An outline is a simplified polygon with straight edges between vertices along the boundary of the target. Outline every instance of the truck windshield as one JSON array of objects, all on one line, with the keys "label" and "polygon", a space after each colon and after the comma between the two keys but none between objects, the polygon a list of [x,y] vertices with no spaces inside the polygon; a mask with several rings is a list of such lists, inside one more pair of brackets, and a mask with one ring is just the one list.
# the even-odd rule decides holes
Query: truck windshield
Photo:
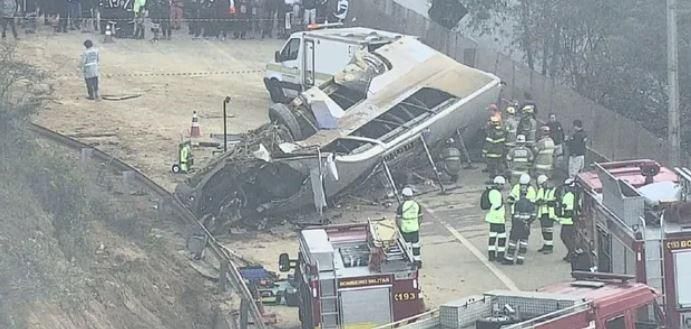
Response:
[{"label": "truck windshield", "polygon": [[293,38],[288,41],[282,50],[280,56],[281,61],[294,60],[296,60],[298,56],[300,47],[300,39],[298,38]]}]

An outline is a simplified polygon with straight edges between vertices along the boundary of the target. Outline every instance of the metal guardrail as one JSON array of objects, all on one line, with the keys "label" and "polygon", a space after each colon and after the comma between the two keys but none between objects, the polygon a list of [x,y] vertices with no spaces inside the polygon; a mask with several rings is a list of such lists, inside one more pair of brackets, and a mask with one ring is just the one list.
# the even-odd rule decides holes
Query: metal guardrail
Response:
[{"label": "metal guardrail", "polygon": [[[71,149],[80,151],[85,149],[92,150],[94,158],[101,160],[116,171],[133,173],[134,179],[163,200],[172,206],[173,210],[189,223],[198,225],[208,239],[208,245],[211,251],[221,264],[221,273],[225,272],[231,285],[241,296],[254,322],[254,326],[259,329],[266,328],[262,314],[256,304],[252,294],[242,278],[233,260],[239,258],[234,252],[221,244],[216,239],[187,207],[174,195],[135,168],[116,158],[96,148],[36,124],[29,123],[29,130],[41,137],[63,145]],[[225,281],[222,273],[221,280]],[[227,266],[227,271],[223,268]]]}]

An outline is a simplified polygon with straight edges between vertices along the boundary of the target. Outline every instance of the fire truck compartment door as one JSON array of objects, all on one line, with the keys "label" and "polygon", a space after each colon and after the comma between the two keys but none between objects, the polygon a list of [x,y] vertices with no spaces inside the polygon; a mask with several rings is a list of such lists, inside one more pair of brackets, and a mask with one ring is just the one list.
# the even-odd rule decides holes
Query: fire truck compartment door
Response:
[{"label": "fire truck compartment door", "polygon": [[678,251],[674,252],[675,276],[675,282],[677,294],[677,305],[681,306],[681,308],[687,308],[691,307],[691,250],[686,250],[682,251]]},{"label": "fire truck compartment door", "polygon": [[[370,328],[393,322],[391,311],[390,298],[390,289],[388,286],[379,288],[367,288],[365,289],[359,288],[344,290],[340,291],[342,318],[342,329],[359,329]],[[376,313],[371,311],[376,309]]]}]

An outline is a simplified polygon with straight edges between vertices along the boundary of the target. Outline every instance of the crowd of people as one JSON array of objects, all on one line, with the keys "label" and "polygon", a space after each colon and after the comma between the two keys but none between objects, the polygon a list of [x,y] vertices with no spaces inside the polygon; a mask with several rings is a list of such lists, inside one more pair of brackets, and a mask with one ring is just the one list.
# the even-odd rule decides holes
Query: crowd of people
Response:
[{"label": "crowd of people", "polygon": [[173,31],[182,29],[186,24],[189,34],[196,38],[245,38],[284,37],[295,31],[305,29],[311,24],[343,22],[348,12],[348,0],[0,0],[0,13],[2,17],[2,36],[5,37],[7,28],[11,29],[14,37],[18,38],[16,23],[18,21],[28,34],[36,31],[36,22],[39,17],[43,17],[44,24],[53,26],[56,32],[66,33],[71,30],[81,30],[98,31],[103,35],[108,31],[118,38],[128,38],[145,39],[148,30],[152,32],[154,39],[171,39]]},{"label": "crowd of people", "polygon": [[[541,227],[543,245],[538,251],[544,253],[552,253],[554,249],[553,234],[555,225],[561,224],[560,237],[567,250],[563,260],[574,264],[574,260],[579,259],[579,253],[575,245],[574,213],[577,208],[575,180],[576,175],[583,170],[587,139],[581,120],[573,120],[573,133],[567,137],[555,114],[549,114],[549,122],[540,126],[536,118],[537,108],[536,103],[528,101],[523,103],[511,102],[502,112],[495,104],[489,108],[490,114],[485,133],[485,140],[483,152],[487,166],[485,170],[490,176],[489,186],[482,197],[481,206],[487,213],[484,220],[489,224],[488,258],[509,265],[524,264],[527,252],[528,240],[532,223],[538,219]],[[568,155],[568,162],[566,179],[560,180],[555,173],[555,164],[558,168]],[[507,214],[511,220],[510,233],[506,233],[506,218]],[[509,195],[505,199],[502,191],[505,185],[510,185]]]}]

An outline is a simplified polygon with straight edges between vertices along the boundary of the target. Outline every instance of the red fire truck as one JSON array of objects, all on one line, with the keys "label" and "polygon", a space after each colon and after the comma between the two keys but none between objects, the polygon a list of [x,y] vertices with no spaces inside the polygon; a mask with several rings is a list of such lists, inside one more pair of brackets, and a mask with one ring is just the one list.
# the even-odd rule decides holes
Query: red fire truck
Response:
[{"label": "red fire truck", "polygon": [[595,256],[595,261],[598,271],[633,275],[638,282],[645,283],[663,293],[659,301],[667,316],[666,327],[672,329],[691,329],[691,224],[688,219],[680,218],[672,219],[664,209],[670,209],[670,205],[679,205],[687,202],[691,188],[691,171],[685,168],[671,170],[652,160],[635,160],[595,164],[594,169],[577,175],[577,183],[579,187],[580,208],[576,215],[577,241],[579,247]]},{"label": "red fire truck", "polygon": [[279,258],[279,269],[284,272],[294,269],[299,301],[299,316],[303,329],[324,328],[370,328],[416,315],[424,311],[425,306],[421,296],[417,270],[410,250],[402,239],[393,220],[379,220],[366,223],[324,226],[317,228],[301,230],[299,237],[299,251],[297,260],[291,260],[285,252]]},{"label": "red fire truck", "polygon": [[409,319],[381,326],[373,329],[549,329],[661,329],[662,311],[656,303],[657,295],[653,289],[643,283],[629,282],[634,276],[607,273],[573,272],[574,281],[555,284],[535,291],[512,291],[496,290],[473,296],[467,297],[441,305],[438,310],[434,310]]}]

